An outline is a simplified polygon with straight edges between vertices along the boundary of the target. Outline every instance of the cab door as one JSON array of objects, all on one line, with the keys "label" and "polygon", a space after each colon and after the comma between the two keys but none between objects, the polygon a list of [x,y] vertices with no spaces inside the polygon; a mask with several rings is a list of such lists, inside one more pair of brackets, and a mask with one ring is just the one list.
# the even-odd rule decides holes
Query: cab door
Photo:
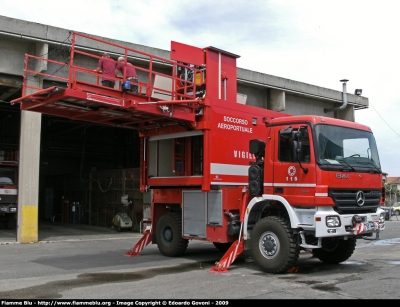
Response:
[{"label": "cab door", "polygon": [[272,173],[272,186],[273,194],[283,196],[292,206],[313,206],[315,202],[315,190],[316,184],[315,161],[314,152],[311,129],[309,125],[303,124],[293,124],[285,126],[277,126],[272,128],[273,138],[275,140],[271,155],[273,168]]}]

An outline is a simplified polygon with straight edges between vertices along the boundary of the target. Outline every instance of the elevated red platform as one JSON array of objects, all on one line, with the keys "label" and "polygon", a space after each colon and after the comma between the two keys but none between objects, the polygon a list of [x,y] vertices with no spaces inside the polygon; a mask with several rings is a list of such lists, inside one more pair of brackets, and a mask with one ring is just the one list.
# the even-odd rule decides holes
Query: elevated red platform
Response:
[{"label": "elevated red platform", "polygon": [[11,103],[21,103],[21,110],[25,110],[34,111],[49,115],[65,117],[76,120],[93,122],[116,126],[121,126],[138,129],[150,129],[154,126],[162,126],[176,124],[179,120],[195,124],[195,119],[196,111],[194,105],[199,106],[199,100],[185,101],[148,101],[148,97],[137,97],[137,95],[122,92],[117,95],[111,96],[76,90],[55,87],[51,87],[44,90],[16,99]]},{"label": "elevated red platform", "polygon": [[[189,69],[193,77],[199,70],[176,61],[161,58],[122,46],[117,45],[83,34],[73,32],[71,50],[68,62],[60,62],[45,58],[26,54],[24,73],[23,94],[21,98],[13,100],[11,104],[20,103],[20,110],[28,110],[54,116],[64,117],[75,120],[92,122],[115,126],[121,126],[141,130],[163,127],[173,125],[183,125],[195,128],[196,116],[202,109],[202,99],[195,94],[195,82],[177,73],[180,70]],[[78,46],[80,39],[96,41],[103,50],[115,49],[116,55],[125,55],[126,59],[134,58],[142,60],[145,64],[134,66],[139,76],[139,93],[133,93],[122,90],[122,83],[126,78],[115,77],[115,88],[109,88],[101,85],[102,75],[91,69],[86,65],[96,65],[101,53],[88,53]],[[170,73],[165,73],[165,68],[159,67],[161,62],[171,67]]]}]

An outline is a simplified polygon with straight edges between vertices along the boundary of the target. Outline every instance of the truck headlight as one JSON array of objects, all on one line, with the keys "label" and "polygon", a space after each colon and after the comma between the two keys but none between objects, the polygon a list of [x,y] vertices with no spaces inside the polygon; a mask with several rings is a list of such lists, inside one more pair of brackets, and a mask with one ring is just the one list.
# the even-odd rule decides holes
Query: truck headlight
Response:
[{"label": "truck headlight", "polygon": [[329,227],[340,227],[341,225],[340,218],[337,216],[327,216],[326,219],[326,226]]},{"label": "truck headlight", "polygon": [[17,212],[17,208],[15,207],[11,207],[9,208],[10,212]]}]

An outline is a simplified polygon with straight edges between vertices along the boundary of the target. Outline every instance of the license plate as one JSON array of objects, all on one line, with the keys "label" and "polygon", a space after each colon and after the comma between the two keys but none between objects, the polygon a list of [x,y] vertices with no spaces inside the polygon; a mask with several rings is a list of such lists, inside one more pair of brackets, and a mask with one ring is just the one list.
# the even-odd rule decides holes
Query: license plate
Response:
[{"label": "license plate", "polygon": [[376,232],[379,231],[380,227],[379,223],[371,221],[369,222],[364,222],[357,224],[355,224],[352,230],[355,235],[358,235],[364,233]]},{"label": "license plate", "polygon": [[373,230],[377,230],[379,229],[379,225],[375,224],[377,223],[371,222],[367,222],[369,223],[365,223],[365,225],[364,225],[368,232],[369,231]]}]

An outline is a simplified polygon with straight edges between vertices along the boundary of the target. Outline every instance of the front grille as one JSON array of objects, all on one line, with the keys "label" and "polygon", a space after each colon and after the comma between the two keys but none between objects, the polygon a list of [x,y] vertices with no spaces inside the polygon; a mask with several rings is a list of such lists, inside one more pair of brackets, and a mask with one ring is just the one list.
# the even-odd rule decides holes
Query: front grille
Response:
[{"label": "front grille", "polygon": [[[378,208],[381,196],[381,190],[361,189],[329,189],[328,195],[334,200],[335,205],[334,210],[339,213],[344,214],[355,214],[376,212],[377,207]],[[362,206],[358,206],[356,197],[358,192],[361,191],[364,193],[365,201]]]},{"label": "front grille", "polygon": [[0,197],[0,204],[12,204],[10,203],[14,204],[17,203],[17,195],[7,195],[1,194]]}]

